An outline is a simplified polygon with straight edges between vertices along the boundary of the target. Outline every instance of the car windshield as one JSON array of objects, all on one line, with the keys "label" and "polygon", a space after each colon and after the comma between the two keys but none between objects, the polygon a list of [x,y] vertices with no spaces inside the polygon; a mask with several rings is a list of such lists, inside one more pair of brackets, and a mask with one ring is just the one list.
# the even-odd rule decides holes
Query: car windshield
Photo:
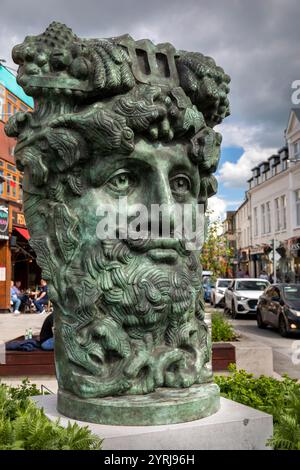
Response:
[{"label": "car windshield", "polygon": [[229,280],[219,280],[218,283],[218,287],[225,288],[229,286],[231,282],[231,279],[227,279]]},{"label": "car windshield", "polygon": [[244,280],[242,281],[238,281],[236,285],[236,290],[240,291],[244,290],[257,291],[264,291],[265,288],[269,285],[268,283],[263,281],[264,280]]},{"label": "car windshield", "polygon": [[284,286],[284,295],[286,299],[287,300],[293,303],[294,302],[300,303],[300,285],[291,285],[289,286]]}]

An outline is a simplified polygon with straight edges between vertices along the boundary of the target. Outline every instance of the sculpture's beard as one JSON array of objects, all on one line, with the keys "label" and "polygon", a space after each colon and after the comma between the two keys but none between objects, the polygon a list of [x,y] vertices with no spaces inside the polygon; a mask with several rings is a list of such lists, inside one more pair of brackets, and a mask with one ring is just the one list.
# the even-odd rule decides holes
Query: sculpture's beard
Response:
[{"label": "sculpture's beard", "polygon": [[[187,386],[200,381],[203,367],[209,358],[207,345],[207,328],[203,321],[203,312],[201,308],[201,294],[200,265],[194,253],[187,252],[181,242],[174,240],[150,240],[134,241],[106,240],[82,250],[83,256],[82,262],[83,272],[87,273],[81,283],[81,291],[78,296],[81,306],[77,311],[71,326],[68,321],[62,325],[63,338],[69,359],[78,367],[85,369],[88,375],[84,378],[74,370],[75,381],[73,387],[78,394],[87,393],[91,396],[107,396],[107,386],[122,393],[125,388],[126,393],[147,393],[160,386]],[[123,370],[123,383],[120,379],[120,370]],[[144,381],[140,381],[140,374],[144,375]],[[114,379],[115,373],[118,378],[118,385]],[[85,382],[78,385],[78,379]]]}]

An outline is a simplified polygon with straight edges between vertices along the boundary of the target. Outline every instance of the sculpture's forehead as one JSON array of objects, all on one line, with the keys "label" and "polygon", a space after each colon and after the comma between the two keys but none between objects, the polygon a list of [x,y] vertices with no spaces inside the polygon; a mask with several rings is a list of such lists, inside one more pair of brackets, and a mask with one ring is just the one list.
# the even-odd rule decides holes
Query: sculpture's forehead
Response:
[{"label": "sculpture's forehead", "polygon": [[197,166],[192,163],[189,157],[188,150],[188,144],[184,143],[175,142],[169,143],[156,143],[154,144],[142,139],[136,143],[134,151],[130,154],[129,158],[144,162],[151,166],[164,165],[170,166],[183,165],[193,168],[191,167]]}]

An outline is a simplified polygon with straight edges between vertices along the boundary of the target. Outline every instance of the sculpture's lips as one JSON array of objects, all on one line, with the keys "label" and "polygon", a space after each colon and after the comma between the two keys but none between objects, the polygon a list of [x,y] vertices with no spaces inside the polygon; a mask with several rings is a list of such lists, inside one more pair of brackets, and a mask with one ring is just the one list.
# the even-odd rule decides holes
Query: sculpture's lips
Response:
[{"label": "sculpture's lips", "polygon": [[155,249],[151,249],[147,251],[147,256],[151,258],[152,260],[157,261],[171,263],[173,263],[177,261],[178,255],[177,251],[173,249],[165,249],[167,248],[161,249],[157,248]]},{"label": "sculpture's lips", "polygon": [[135,239],[127,238],[125,241],[130,248],[136,251],[143,253],[149,252],[151,257],[156,256],[163,258],[165,256],[172,256],[172,257],[180,255],[181,256],[188,256],[190,252],[186,250],[184,245],[184,241],[172,238],[166,239]]}]

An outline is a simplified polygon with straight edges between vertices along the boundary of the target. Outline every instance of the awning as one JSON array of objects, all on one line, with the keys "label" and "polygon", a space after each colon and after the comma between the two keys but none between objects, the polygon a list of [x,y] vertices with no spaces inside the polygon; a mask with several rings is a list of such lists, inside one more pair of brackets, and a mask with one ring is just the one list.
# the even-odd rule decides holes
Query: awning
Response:
[{"label": "awning", "polygon": [[27,228],[23,228],[15,227],[13,228],[18,231],[26,240],[29,240],[30,238],[30,236]]}]

